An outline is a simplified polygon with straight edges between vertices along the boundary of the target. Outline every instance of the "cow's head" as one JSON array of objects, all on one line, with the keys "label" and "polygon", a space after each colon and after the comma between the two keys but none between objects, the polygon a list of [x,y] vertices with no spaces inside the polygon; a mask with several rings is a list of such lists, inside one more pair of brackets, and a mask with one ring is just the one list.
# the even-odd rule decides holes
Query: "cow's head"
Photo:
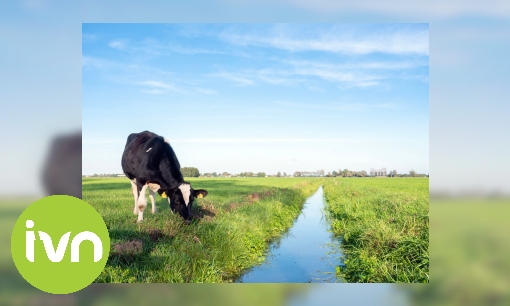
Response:
[{"label": "cow's head", "polygon": [[174,189],[169,190],[167,193],[172,211],[177,212],[188,222],[192,220],[191,212],[193,201],[194,203],[195,198],[202,198],[207,196],[208,192],[202,189],[198,190],[194,190],[189,183],[185,182],[178,187]]}]

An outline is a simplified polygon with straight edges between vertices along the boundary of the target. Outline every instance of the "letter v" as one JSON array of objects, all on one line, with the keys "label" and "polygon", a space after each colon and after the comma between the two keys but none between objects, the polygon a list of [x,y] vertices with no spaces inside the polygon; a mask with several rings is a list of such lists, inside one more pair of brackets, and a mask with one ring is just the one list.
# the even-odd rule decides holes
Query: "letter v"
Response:
[{"label": "letter v", "polygon": [[56,250],[53,249],[53,245],[51,237],[47,233],[40,231],[38,231],[40,239],[43,241],[46,253],[48,258],[53,262],[59,262],[63,259],[68,243],[71,232],[68,232],[62,236],[59,242]]}]

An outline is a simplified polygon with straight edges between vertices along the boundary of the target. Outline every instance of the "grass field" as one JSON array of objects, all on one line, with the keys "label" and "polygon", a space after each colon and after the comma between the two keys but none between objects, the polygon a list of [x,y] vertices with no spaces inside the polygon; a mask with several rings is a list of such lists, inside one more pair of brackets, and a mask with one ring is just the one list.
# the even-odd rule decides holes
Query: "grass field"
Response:
[{"label": "grass field", "polygon": [[334,233],[343,237],[342,250],[346,258],[343,266],[337,268],[337,276],[349,282],[399,282],[408,283],[429,281],[429,183],[428,178],[336,178],[325,180],[324,187],[328,219],[330,220]]},{"label": "grass field", "polygon": [[[508,260],[510,253],[510,246],[508,242],[510,206],[510,199],[432,199],[430,205],[430,253],[432,282],[423,286],[400,284],[392,286],[388,296],[392,296],[397,291],[405,292],[409,299],[404,305],[506,305],[510,303],[510,264]],[[10,199],[0,198],[0,295],[0,305],[116,305],[124,303],[148,303],[152,304],[171,303],[223,305],[281,305],[289,303],[289,292],[298,292],[306,296],[315,288],[322,289],[321,298],[309,304],[300,299],[300,305],[314,305],[326,301],[340,301],[346,296],[351,298],[371,294],[374,287],[362,287],[361,292],[356,291],[356,287],[321,284],[314,287],[305,284],[293,285],[275,285],[245,284],[234,288],[228,285],[211,286],[167,285],[163,284],[146,286],[96,284],[69,295],[53,295],[42,292],[28,284],[17,271],[10,255],[10,234],[15,222],[25,207],[37,199]],[[391,299],[381,301],[381,305],[394,305]]]},{"label": "grass field", "polygon": [[206,189],[210,193],[206,198],[196,200],[193,212],[196,221],[190,225],[185,225],[180,215],[171,213],[167,200],[157,197],[157,212],[154,216],[147,208],[142,223],[136,224],[136,217],[133,213],[133,197],[130,190],[130,182],[125,178],[83,178],[83,199],[92,205],[103,217],[109,229],[112,246],[111,254],[106,267],[96,282],[148,283],[187,282],[231,282],[245,269],[263,261],[265,252],[271,239],[279,236],[290,227],[300,212],[306,198],[315,192],[323,180],[311,178],[299,178],[285,179],[279,178],[189,179],[194,189]]}]

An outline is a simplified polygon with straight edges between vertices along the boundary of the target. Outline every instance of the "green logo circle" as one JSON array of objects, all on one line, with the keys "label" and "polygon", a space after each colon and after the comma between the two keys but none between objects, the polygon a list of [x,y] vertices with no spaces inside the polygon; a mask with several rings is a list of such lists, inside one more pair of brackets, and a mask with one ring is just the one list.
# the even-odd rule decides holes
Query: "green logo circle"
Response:
[{"label": "green logo circle", "polygon": [[65,195],[55,195],[43,198],[33,203],[25,209],[15,224],[11,237],[11,251],[14,262],[18,270],[25,280],[35,287],[46,292],[56,294],[65,294],[75,292],[88,286],[97,278],[106,265],[110,249],[110,240],[107,228],[102,218],[96,210],[86,202],[74,197]]}]

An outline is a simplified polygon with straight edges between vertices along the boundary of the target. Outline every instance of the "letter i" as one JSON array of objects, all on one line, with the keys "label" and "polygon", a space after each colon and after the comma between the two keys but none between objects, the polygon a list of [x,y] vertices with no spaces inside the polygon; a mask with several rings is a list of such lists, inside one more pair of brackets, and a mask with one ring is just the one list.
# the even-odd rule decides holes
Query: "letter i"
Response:
[{"label": "letter i", "polygon": [[[34,242],[36,238],[35,237],[34,231],[26,231],[26,257],[30,262],[34,262]],[[26,223],[26,227],[30,229],[34,227],[34,222],[31,220],[27,220]]]}]

